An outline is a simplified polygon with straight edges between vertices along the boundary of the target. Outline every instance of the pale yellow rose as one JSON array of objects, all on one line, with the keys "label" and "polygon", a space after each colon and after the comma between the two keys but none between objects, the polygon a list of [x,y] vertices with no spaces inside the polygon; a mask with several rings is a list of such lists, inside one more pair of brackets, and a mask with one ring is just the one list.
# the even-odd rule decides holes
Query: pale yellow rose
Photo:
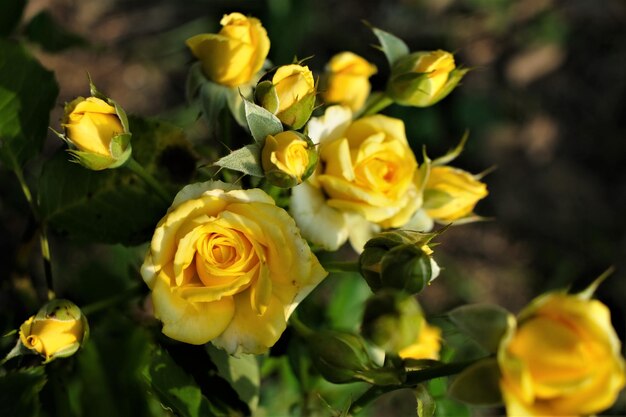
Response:
[{"label": "pale yellow rose", "polygon": [[569,295],[561,293],[549,293],[534,300],[519,316],[518,323],[501,342],[498,353],[498,362],[502,375],[500,384],[508,416],[576,416],[594,414],[612,406],[625,383],[625,365],[620,353],[620,342],[611,324],[610,312],[606,306],[597,300],[590,300],[580,295]]},{"label": "pale yellow rose", "polygon": [[80,151],[91,153],[107,157],[111,157],[111,149],[110,147],[113,137],[125,133],[125,130],[114,106],[109,104],[100,98],[92,97],[85,98],[79,97],[68,105],[67,109],[67,113],[64,118],[63,125],[67,139]]},{"label": "pale yellow rose", "polygon": [[424,203],[423,207],[427,215],[434,220],[445,223],[454,221],[469,216],[472,212],[477,202],[488,195],[487,186],[470,174],[462,170],[447,166],[436,166],[431,168],[424,192]]},{"label": "pale yellow rose", "polygon": [[435,326],[431,326],[423,319],[418,337],[416,342],[400,350],[397,354],[404,359],[425,359],[438,360],[441,347],[441,329]]},{"label": "pale yellow rose", "polygon": [[381,115],[375,115],[352,121],[352,114],[348,107],[330,106],[322,118],[313,118],[308,126],[308,136],[319,145],[320,159],[316,173],[302,184],[292,190],[291,212],[306,238],[328,250],[335,250],[349,238],[353,247],[360,252],[368,239],[382,228],[400,227],[406,224],[421,205],[421,192],[416,185],[417,163],[414,155],[408,144],[405,134],[404,124],[401,120]]},{"label": "pale yellow rose", "polygon": [[76,305],[66,300],[59,300],[48,302],[36,315],[31,317],[20,326],[19,333],[20,340],[23,346],[41,355],[48,362],[56,358],[70,356],[78,350],[88,334],[88,325],[85,317]]},{"label": "pale yellow rose", "polygon": [[249,18],[240,13],[231,13],[223,17],[220,23],[223,27],[218,34],[200,34],[188,39],[186,43],[191,50],[194,56],[200,60],[203,72],[208,78],[216,83],[231,87],[235,87],[249,82],[262,67],[270,48],[270,42],[266,31],[257,18]]},{"label": "pale yellow rose", "polygon": [[315,150],[310,140],[307,140],[306,136],[294,131],[284,131],[273,136],[269,135],[266,137],[261,156],[263,170],[272,183],[279,186],[289,187],[294,186],[300,183],[314,170],[317,159]]},{"label": "pale yellow rose", "polygon": [[355,112],[362,108],[370,92],[371,88],[369,78],[377,72],[377,67],[363,58],[351,52],[342,52],[332,57],[327,66],[327,77],[326,88],[322,95],[325,103],[335,103],[346,106]]},{"label": "pale yellow rose", "polygon": [[327,274],[302,238],[292,218],[261,189],[236,190],[230,185],[218,181],[189,185],[179,192],[165,217],[158,224],[142,269],[143,280],[151,287],[155,316],[163,322],[163,333],[174,339],[193,344],[203,344],[209,341],[231,353],[263,353],[274,344],[285,329],[287,319],[298,304]]}]

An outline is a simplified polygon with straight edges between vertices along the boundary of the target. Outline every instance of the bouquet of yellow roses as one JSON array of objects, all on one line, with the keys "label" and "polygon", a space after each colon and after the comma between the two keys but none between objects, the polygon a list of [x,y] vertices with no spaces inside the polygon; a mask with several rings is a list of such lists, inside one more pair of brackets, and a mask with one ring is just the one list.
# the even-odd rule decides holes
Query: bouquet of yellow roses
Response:
[{"label": "bouquet of yellow roses", "polygon": [[[374,92],[369,80],[379,68],[354,52],[339,52],[323,67],[312,58],[276,64],[266,60],[272,44],[261,20],[235,12],[222,16],[218,33],[196,34],[185,41],[194,62],[190,65],[186,87],[189,103],[203,121],[210,141],[199,146],[188,140],[184,130],[164,121],[126,114],[119,102],[100,91],[89,77],[89,95],[66,103],[60,125],[51,127],[67,146],[43,163],[35,190],[25,172],[28,163],[41,154],[49,115],[58,91],[54,79],[21,44],[8,36],[0,38],[0,156],[4,165],[15,173],[30,211],[26,236],[39,238],[45,281],[11,289],[23,305],[38,306],[29,315],[11,317],[0,367],[0,415],[87,415],[97,403],[102,415],[175,415],[180,416],[369,415],[382,395],[401,389],[415,394],[417,416],[469,415],[468,406],[504,406],[508,416],[591,415],[611,407],[626,383],[625,364],[607,306],[592,297],[609,270],[578,293],[554,292],[539,295],[516,316],[498,305],[466,304],[437,317],[428,317],[415,296],[428,293],[432,280],[446,278],[445,264],[437,260],[437,246],[448,228],[483,219],[473,209],[488,194],[483,173],[472,174],[453,165],[469,138],[467,132],[450,152],[434,156],[407,136],[404,120],[383,114],[388,106],[431,107],[453,92],[468,73],[447,50],[413,51],[399,38],[379,28],[370,27],[389,66],[384,89]],[[62,281],[55,273],[64,256],[51,257],[55,242],[66,240],[117,244],[90,268]],[[101,282],[93,279],[102,261],[116,264]],[[32,83],[41,85],[34,97]]]}]

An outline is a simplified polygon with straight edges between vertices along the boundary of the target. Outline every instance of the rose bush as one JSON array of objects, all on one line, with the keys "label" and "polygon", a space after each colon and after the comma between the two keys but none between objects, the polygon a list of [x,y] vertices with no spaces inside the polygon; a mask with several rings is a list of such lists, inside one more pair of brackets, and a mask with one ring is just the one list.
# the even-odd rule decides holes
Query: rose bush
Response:
[{"label": "rose bush", "polygon": [[231,87],[235,87],[249,82],[262,67],[270,48],[270,42],[265,29],[257,18],[249,18],[240,13],[232,13],[224,16],[219,23],[223,26],[218,34],[200,34],[188,39],[186,43],[195,57],[199,59],[203,72],[208,78],[216,83]]},{"label": "rose bush", "polygon": [[174,339],[193,344],[203,344],[209,341],[231,353],[263,353],[274,344],[285,329],[287,319],[298,304],[327,274],[302,238],[293,220],[284,210],[276,206],[272,198],[259,189],[238,190],[220,181],[188,185],[179,192],[167,214],[158,224],[142,269],[143,279],[151,289],[155,316],[163,322],[163,333]]},{"label": "rose bush", "polygon": [[611,324],[610,312],[606,306],[597,300],[590,300],[578,295],[570,295],[559,293],[549,293],[535,299],[519,316],[517,328],[513,328],[499,346],[498,361],[502,376],[500,384],[507,410],[509,416],[587,415],[599,412],[611,406],[625,383],[625,365],[620,353],[620,342]]},{"label": "rose bush", "polygon": [[401,227],[407,223],[422,203],[421,192],[416,183],[418,172],[416,159],[408,144],[402,120],[380,115],[369,116],[353,121],[351,112],[347,107],[333,106],[328,108],[323,117],[311,119],[308,125],[308,134],[314,142],[319,143],[320,162],[317,171],[308,181],[293,189],[291,211],[305,237],[327,249],[334,250],[348,239],[349,234],[354,247],[359,251],[372,232],[380,228]]}]

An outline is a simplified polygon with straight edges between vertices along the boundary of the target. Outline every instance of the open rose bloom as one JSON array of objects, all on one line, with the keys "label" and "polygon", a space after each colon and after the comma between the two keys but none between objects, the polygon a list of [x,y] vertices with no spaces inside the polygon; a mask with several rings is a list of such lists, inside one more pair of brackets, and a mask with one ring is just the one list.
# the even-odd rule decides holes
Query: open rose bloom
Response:
[{"label": "open rose bloom", "polygon": [[292,218],[261,189],[237,190],[231,185],[219,182],[207,182],[187,186],[180,191],[166,215],[157,226],[142,271],[143,280],[151,287],[155,314],[163,323],[163,333],[174,339],[193,344],[203,344],[209,341],[231,353],[263,353],[276,342],[286,327],[286,321],[297,305],[327,274],[302,238]]}]

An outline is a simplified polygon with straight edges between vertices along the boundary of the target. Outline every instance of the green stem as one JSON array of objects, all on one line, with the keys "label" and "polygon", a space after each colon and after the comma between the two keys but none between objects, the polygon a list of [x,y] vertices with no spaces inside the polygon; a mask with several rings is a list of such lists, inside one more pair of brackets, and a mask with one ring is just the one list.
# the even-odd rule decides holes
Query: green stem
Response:
[{"label": "green stem", "polygon": [[95,302],[86,306],[81,308],[82,313],[86,315],[91,315],[107,309],[122,303],[138,296],[143,292],[143,286],[140,284],[136,284],[119,294],[109,298]]},{"label": "green stem", "polygon": [[479,360],[473,360],[471,361],[443,364],[415,371],[407,371],[405,382],[401,385],[373,386],[364,393],[351,404],[348,414],[351,415],[358,413],[367,405],[382,395],[395,390],[413,387],[419,384],[436,378],[455,375]]},{"label": "green stem", "polygon": [[368,105],[362,112],[359,117],[369,116],[377,113],[381,111],[390,105],[393,104],[393,100],[385,94],[383,92],[379,97]]},{"label": "green stem", "polygon": [[145,181],[166,203],[170,204],[172,200],[170,195],[168,193],[154,177],[149,173],[132,157],[124,164],[124,165]]},{"label": "green stem", "polygon": [[44,301],[48,301],[49,299],[54,297],[52,272],[50,252],[49,248],[46,224],[40,218],[39,208],[36,201],[33,198],[32,193],[26,181],[21,166],[17,163],[13,163],[13,170],[20,184],[23,193],[30,207],[33,214],[33,218],[39,223],[40,239],[40,247],[43,261],[43,265],[47,290],[46,288],[45,294],[39,294],[39,297]]},{"label": "green stem", "polygon": [[305,339],[313,335],[315,332],[298,319],[297,315],[294,312],[289,319],[289,323],[300,336]]},{"label": "green stem", "polygon": [[356,272],[360,273],[360,265],[358,261],[322,261],[322,266],[329,272]]}]

